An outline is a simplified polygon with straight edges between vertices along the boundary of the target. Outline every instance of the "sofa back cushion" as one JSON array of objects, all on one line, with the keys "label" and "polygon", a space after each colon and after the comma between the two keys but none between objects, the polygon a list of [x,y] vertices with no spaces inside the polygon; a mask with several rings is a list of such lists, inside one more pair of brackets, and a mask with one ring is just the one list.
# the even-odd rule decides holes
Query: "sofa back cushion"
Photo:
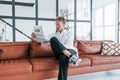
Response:
[{"label": "sofa back cushion", "polygon": [[3,59],[14,59],[23,58],[27,57],[29,50],[29,42],[1,42],[0,45],[0,60]]},{"label": "sofa back cushion", "polygon": [[54,54],[49,44],[43,44],[33,41],[31,41],[30,44],[30,57],[47,57],[54,56]]},{"label": "sofa back cushion", "polygon": [[102,49],[102,41],[79,41],[78,48],[79,53],[82,54],[90,54],[93,53],[91,54],[100,53]]}]

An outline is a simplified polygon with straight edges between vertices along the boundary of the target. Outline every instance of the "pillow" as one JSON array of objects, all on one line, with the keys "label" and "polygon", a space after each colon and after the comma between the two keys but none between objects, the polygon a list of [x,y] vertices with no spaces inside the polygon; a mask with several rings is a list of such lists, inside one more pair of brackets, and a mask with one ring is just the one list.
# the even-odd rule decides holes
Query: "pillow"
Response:
[{"label": "pillow", "polygon": [[104,41],[103,43],[103,47],[102,50],[101,55],[120,55],[120,44],[117,43]]},{"label": "pillow", "polygon": [[52,50],[50,45],[46,44],[42,44],[34,41],[31,41],[30,44],[30,57],[47,57],[54,56],[54,54]]}]

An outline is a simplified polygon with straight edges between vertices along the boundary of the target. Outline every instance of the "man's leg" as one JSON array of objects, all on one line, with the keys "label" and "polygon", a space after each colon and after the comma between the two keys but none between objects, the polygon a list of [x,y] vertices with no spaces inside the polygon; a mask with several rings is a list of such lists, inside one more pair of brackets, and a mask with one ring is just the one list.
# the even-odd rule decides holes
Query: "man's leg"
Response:
[{"label": "man's leg", "polygon": [[68,70],[69,62],[69,58],[68,57],[64,55],[60,55],[59,58],[59,69],[58,80],[67,80]]},{"label": "man's leg", "polygon": [[[60,43],[56,37],[52,37],[50,40],[50,43],[53,50],[56,56],[57,55],[61,55],[63,53],[65,55],[69,58],[71,54],[69,53],[71,52],[67,51],[67,49]],[[60,53],[61,53],[61,54],[57,54]]]},{"label": "man's leg", "polygon": [[72,54],[77,52],[69,50],[68,50],[60,43],[56,37],[52,37],[50,40],[50,43],[53,50],[57,59],[58,59],[59,56],[64,54],[66,56],[69,58],[70,58],[70,63],[72,61],[76,66],[80,64],[81,61],[76,55]]}]

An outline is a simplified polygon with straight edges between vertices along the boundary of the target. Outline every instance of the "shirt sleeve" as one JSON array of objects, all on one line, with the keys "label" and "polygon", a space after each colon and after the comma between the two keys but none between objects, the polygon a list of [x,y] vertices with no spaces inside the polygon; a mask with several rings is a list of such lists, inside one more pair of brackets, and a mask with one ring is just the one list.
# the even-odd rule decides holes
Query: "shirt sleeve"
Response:
[{"label": "shirt sleeve", "polygon": [[62,43],[65,44],[73,43],[74,37],[72,32],[70,31],[68,31],[65,35],[64,39]]}]

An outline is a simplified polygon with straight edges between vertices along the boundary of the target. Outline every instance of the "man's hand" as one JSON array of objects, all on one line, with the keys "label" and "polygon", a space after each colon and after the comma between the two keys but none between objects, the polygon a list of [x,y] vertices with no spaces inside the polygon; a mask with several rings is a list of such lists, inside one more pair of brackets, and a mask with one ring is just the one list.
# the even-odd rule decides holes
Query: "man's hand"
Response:
[{"label": "man's hand", "polygon": [[36,38],[36,36],[34,32],[32,32],[31,36],[32,38]]},{"label": "man's hand", "polygon": [[37,41],[36,36],[34,32],[32,32],[31,36],[36,43]]}]

